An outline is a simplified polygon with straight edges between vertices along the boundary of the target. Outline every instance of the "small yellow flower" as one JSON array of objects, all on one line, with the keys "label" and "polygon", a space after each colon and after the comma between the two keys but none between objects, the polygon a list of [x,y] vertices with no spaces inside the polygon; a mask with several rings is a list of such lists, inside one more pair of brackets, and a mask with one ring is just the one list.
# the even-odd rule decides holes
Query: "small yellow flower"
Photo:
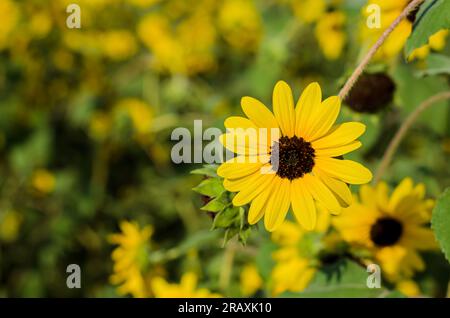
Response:
[{"label": "small yellow flower", "polygon": [[198,278],[196,274],[192,272],[188,272],[183,275],[179,284],[172,283],[168,283],[164,278],[160,277],[156,277],[152,279],[151,283],[152,289],[156,298],[217,298],[222,296],[220,294],[212,293],[206,288],[198,288],[197,285]]},{"label": "small yellow flower", "polygon": [[110,277],[111,284],[120,285],[117,290],[120,295],[125,295],[130,294],[135,297],[139,298],[146,297],[151,294],[150,290],[146,284],[143,273],[146,266],[148,257],[147,250],[153,230],[151,226],[147,226],[141,229],[136,223],[125,221],[121,221],[120,226],[122,233],[110,235],[109,240],[111,243],[120,245],[112,252],[111,258],[114,262],[113,273]]},{"label": "small yellow flower", "polygon": [[33,187],[40,192],[44,194],[47,194],[53,192],[55,188],[56,183],[56,179],[54,175],[49,171],[45,169],[38,169],[33,173],[32,180],[31,182]]},{"label": "small yellow flower", "polygon": [[92,138],[96,140],[102,140],[106,138],[109,134],[111,130],[112,125],[110,115],[104,112],[95,112],[91,117],[89,127],[89,133]]},{"label": "small yellow flower", "polygon": [[[365,127],[362,123],[352,122],[335,125],[341,103],[338,96],[332,96],[323,101],[320,85],[316,83],[310,84],[302,94],[295,108],[292,92],[287,83],[281,81],[276,84],[273,94],[273,113],[259,101],[250,97],[244,97],[241,101],[242,108],[247,117],[229,117],[224,123],[229,132],[220,137],[223,145],[240,156],[231,159],[220,166],[217,172],[224,180],[224,187],[229,191],[238,193],[233,199],[234,206],[241,206],[251,203],[248,215],[248,223],[254,224],[264,217],[265,228],[269,231],[274,231],[282,224],[290,207],[299,223],[306,229],[311,230],[316,226],[316,203],[320,203],[327,211],[337,214],[352,202],[352,196],[347,184],[363,184],[371,181],[372,175],[368,169],[356,162],[337,158],[360,147],[362,142],[355,140],[364,133]],[[249,131],[259,133],[263,129],[267,133],[260,138],[247,134]]]},{"label": "small yellow flower", "polygon": [[[407,5],[409,4],[410,0],[368,0],[367,5],[362,9],[363,20],[361,24],[361,29],[360,34],[362,41],[370,45],[374,44],[381,36],[384,32],[402,12]],[[375,60],[381,60],[394,57],[398,55],[404,47],[406,42],[412,31],[413,19],[410,17],[399,22],[401,23],[396,27],[376,53]],[[445,42],[446,32],[440,31],[430,38],[429,43],[417,49],[407,58],[412,59],[417,58],[422,59],[426,57],[431,49],[439,51],[443,49]],[[369,28],[366,23],[367,19],[373,12],[367,11],[367,7],[371,5],[378,5],[381,10],[380,28]]]},{"label": "small yellow flower", "polygon": [[127,98],[119,101],[115,106],[115,112],[121,114],[125,114],[130,119],[137,137],[144,136],[151,133],[152,124],[153,120],[153,111],[151,107],[146,103],[138,99],[134,98]]},{"label": "small yellow flower", "polygon": [[312,23],[316,21],[323,16],[326,10],[327,5],[325,0],[300,0],[302,1],[294,0],[290,0],[295,15],[302,21],[306,23]]},{"label": "small yellow flower", "polygon": [[212,70],[216,67],[216,62],[213,51],[217,36],[213,21],[213,18],[209,8],[198,5],[190,13],[175,21],[165,15],[156,13],[151,13],[147,15],[139,22],[137,32],[140,39],[150,50],[154,56],[154,60],[153,64],[159,71],[168,72],[175,74],[192,75]]},{"label": "small yellow flower", "polygon": [[137,6],[138,7],[149,7],[156,4],[162,0],[126,0],[133,5]]},{"label": "small yellow flower", "polygon": [[258,290],[262,288],[263,282],[261,276],[259,275],[257,267],[253,264],[248,264],[243,267],[240,276],[240,287],[242,295],[246,297],[254,295]]},{"label": "small yellow flower", "polygon": [[[317,255],[314,254],[302,247],[301,243],[307,233],[304,229],[297,224],[286,220],[272,235],[272,241],[276,243],[280,247],[271,255],[276,263],[271,274],[271,286],[272,294],[276,296],[286,291],[297,292],[303,291],[311,281],[317,271]],[[324,233],[328,230],[330,223],[330,215],[320,208],[318,215],[318,220],[315,233]]]},{"label": "small yellow flower", "polygon": [[136,53],[137,49],[137,44],[133,34],[125,30],[115,30],[106,32],[100,37],[100,45],[105,56],[113,60],[119,61],[127,59],[131,57]]},{"label": "small yellow flower", "polygon": [[7,46],[9,37],[13,31],[19,19],[20,12],[18,7],[14,1],[8,0],[2,0],[0,3],[0,21],[2,21],[0,24],[0,51]]},{"label": "small yellow flower", "polygon": [[32,14],[29,26],[30,26],[30,33],[34,35],[37,38],[42,38],[46,36],[51,30],[53,23],[51,16],[46,12],[42,10],[42,11],[35,12]]},{"label": "small yellow flower", "polygon": [[365,247],[371,251],[376,262],[381,265],[382,271],[390,281],[413,277],[414,272],[424,270],[425,265],[418,251],[435,249],[437,245],[432,231],[427,224],[431,221],[431,211],[434,201],[425,199],[425,188],[423,184],[414,185],[411,179],[405,178],[397,187],[389,198],[387,185],[383,182],[374,187],[366,185],[361,187],[359,197],[360,201],[345,209],[342,214],[334,219],[334,224],[344,240],[356,246]]},{"label": "small yellow flower", "polygon": [[21,223],[22,225],[23,217],[20,213],[10,210],[4,213],[0,213],[0,240],[6,242],[12,242],[16,240],[19,234]]},{"label": "small yellow flower", "polygon": [[408,60],[420,59],[424,59],[427,57],[431,50],[438,51],[440,51],[444,49],[446,41],[446,39],[449,33],[449,30],[441,30],[436,33],[430,37],[428,43],[421,47],[414,50],[408,58],[410,59]]},{"label": "small yellow flower", "polygon": [[415,297],[420,296],[420,289],[417,283],[412,280],[402,280],[396,284],[396,289],[405,295],[409,297]]},{"label": "small yellow flower", "polygon": [[339,11],[335,11],[324,14],[318,21],[316,26],[315,33],[317,39],[320,47],[325,57],[330,60],[334,60],[338,59],[341,55],[346,41],[346,35],[343,29],[346,19],[344,13]]},{"label": "small yellow flower", "polygon": [[242,51],[253,51],[257,49],[262,35],[262,22],[253,0],[225,0],[219,9],[218,18],[218,22],[219,28],[224,35],[225,40],[233,47]]}]

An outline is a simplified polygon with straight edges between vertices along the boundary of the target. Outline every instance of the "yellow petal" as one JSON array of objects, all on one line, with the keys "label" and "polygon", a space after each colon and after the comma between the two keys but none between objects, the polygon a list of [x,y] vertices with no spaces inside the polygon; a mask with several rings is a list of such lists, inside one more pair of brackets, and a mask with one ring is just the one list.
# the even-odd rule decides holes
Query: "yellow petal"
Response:
[{"label": "yellow petal", "polygon": [[[238,157],[233,158],[224,163],[221,164],[217,170],[218,175],[224,178],[233,179],[240,178],[246,176],[255,172],[259,169],[266,163],[270,160],[270,156],[266,155],[261,156],[247,157],[242,158]],[[238,161],[242,159],[242,162]]]},{"label": "yellow petal", "polygon": [[437,242],[431,229],[421,226],[413,225],[409,224],[408,226],[404,226],[404,231],[406,232],[402,236],[402,244],[409,247],[413,249],[426,250],[433,250],[438,248]]},{"label": "yellow petal", "polygon": [[278,128],[277,122],[274,116],[270,110],[262,103],[256,99],[251,97],[243,97],[241,100],[241,105],[243,110],[245,114],[256,126],[264,128]]},{"label": "yellow petal", "polygon": [[283,179],[276,177],[273,181],[277,183],[274,190],[269,199],[265,211],[264,222],[266,229],[270,232],[272,232],[278,228],[283,222],[285,218],[289,208],[290,202],[290,181],[284,177]]},{"label": "yellow petal", "polygon": [[309,137],[309,141],[313,141],[323,136],[328,133],[331,128],[334,124],[339,114],[341,105],[341,99],[337,96],[331,96],[323,101],[320,107],[320,111],[316,112],[314,117],[312,120],[312,127],[311,132]]},{"label": "yellow petal", "polygon": [[376,208],[377,206],[377,198],[375,190],[372,186],[365,184],[367,185],[362,185],[359,190],[360,197],[361,201],[362,204],[369,207]]},{"label": "yellow petal", "polygon": [[312,142],[312,146],[315,150],[336,147],[346,145],[352,142],[364,133],[365,129],[366,128],[364,124],[356,122],[347,122],[349,123],[344,123],[337,126],[328,134],[325,136]]},{"label": "yellow petal", "polygon": [[242,206],[249,203],[252,200],[265,189],[266,189],[271,182],[273,182],[273,178],[275,177],[275,174],[262,174],[257,178],[256,178],[254,182],[247,187],[242,189],[233,199],[232,203],[236,206]]},{"label": "yellow petal", "polygon": [[261,154],[265,154],[269,151],[268,145],[263,143],[259,144],[258,141],[257,135],[249,131],[249,133],[240,134],[236,134],[230,133],[222,134],[219,138],[220,141],[225,148],[237,154],[249,156]]},{"label": "yellow petal", "polygon": [[306,174],[303,178],[306,186],[308,190],[312,195],[314,199],[320,203],[325,208],[331,213],[336,214],[340,213],[342,209],[337,199],[334,194],[330,191],[318,177],[310,174]]},{"label": "yellow petal", "polygon": [[355,150],[361,147],[362,143],[359,141],[354,141],[346,145],[335,147],[319,149],[315,150],[315,155],[318,157],[335,157],[343,155]]},{"label": "yellow petal", "polygon": [[256,171],[256,172],[238,179],[225,179],[223,183],[224,188],[229,191],[232,192],[237,192],[250,186],[254,183],[256,179],[258,179],[261,175],[259,171]]},{"label": "yellow petal", "polygon": [[314,118],[317,116],[315,113],[320,111],[321,101],[322,95],[320,85],[315,82],[308,85],[304,91],[299,99],[295,109],[296,119],[295,134],[304,138],[307,140],[310,140],[310,135],[312,132],[312,126],[311,117]]},{"label": "yellow petal", "polygon": [[287,83],[283,81],[279,81],[275,86],[273,93],[273,108],[275,117],[283,134],[289,137],[293,136],[295,132],[295,118],[294,103],[291,89]]},{"label": "yellow petal", "polygon": [[342,200],[344,204],[343,208],[344,207],[351,205],[353,201],[353,197],[348,185],[345,183],[341,181],[334,178],[330,177],[325,173],[318,168],[314,168],[314,172],[333,193],[338,196],[338,198]]},{"label": "yellow petal", "polygon": [[292,181],[291,186],[291,198],[292,208],[294,215],[299,223],[307,230],[312,230],[315,228],[317,219],[316,208],[313,199],[311,195],[307,189],[304,182],[302,178],[299,178]]},{"label": "yellow petal", "polygon": [[366,168],[362,165],[356,162],[349,160],[342,160],[331,158],[316,158],[315,163],[318,168],[330,176],[340,180],[347,183],[354,184],[364,184],[369,182],[372,178],[372,173]]},{"label": "yellow petal", "polygon": [[392,194],[389,201],[389,209],[390,211],[394,211],[396,209],[397,205],[402,199],[404,197],[408,195],[413,189],[413,182],[411,178],[405,178],[395,189]]},{"label": "yellow petal", "polygon": [[256,224],[262,217],[264,215],[265,207],[267,204],[268,199],[271,194],[272,194],[274,186],[277,183],[273,182],[272,183],[268,185],[266,189],[261,192],[252,202],[249,210],[248,217],[248,222],[251,224]]},{"label": "yellow petal", "polygon": [[250,120],[246,118],[238,116],[233,116],[227,118],[224,123],[224,126],[229,129],[234,129],[238,128],[249,129],[247,128],[257,129],[257,126]]}]

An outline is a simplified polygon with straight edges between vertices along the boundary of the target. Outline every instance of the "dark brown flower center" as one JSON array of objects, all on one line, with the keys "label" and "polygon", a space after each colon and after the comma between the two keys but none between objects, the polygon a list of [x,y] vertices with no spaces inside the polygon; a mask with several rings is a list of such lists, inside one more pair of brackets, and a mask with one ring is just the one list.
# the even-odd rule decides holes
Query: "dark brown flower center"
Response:
[{"label": "dark brown flower center", "polygon": [[370,230],[370,237],[373,243],[378,246],[381,247],[391,246],[398,242],[403,232],[403,227],[401,223],[397,220],[393,218],[388,217],[384,217],[377,220],[375,224],[373,224]]},{"label": "dark brown flower center", "polygon": [[271,163],[274,170],[280,178],[287,178],[291,180],[302,177],[305,174],[311,172],[314,166],[315,150],[311,147],[311,143],[305,141],[303,138],[295,136],[290,138],[286,136],[282,136],[279,141],[274,143],[272,147],[271,158]]}]

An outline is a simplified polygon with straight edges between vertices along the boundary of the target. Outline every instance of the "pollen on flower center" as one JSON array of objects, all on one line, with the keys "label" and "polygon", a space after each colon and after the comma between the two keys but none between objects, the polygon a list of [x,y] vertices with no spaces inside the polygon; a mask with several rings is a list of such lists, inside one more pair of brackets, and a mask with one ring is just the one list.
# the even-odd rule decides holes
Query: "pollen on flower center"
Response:
[{"label": "pollen on flower center", "polygon": [[311,172],[314,166],[315,150],[311,147],[311,143],[305,141],[303,138],[295,136],[291,137],[283,136],[272,146],[271,159],[270,161],[274,170],[275,170],[278,176],[282,178],[287,178],[291,180],[302,177],[305,174]]},{"label": "pollen on flower center", "polygon": [[397,220],[393,218],[388,217],[384,217],[377,220],[375,224],[372,225],[370,232],[370,237],[373,243],[380,247],[384,247],[393,245],[398,242],[403,232],[403,227],[401,223]]}]

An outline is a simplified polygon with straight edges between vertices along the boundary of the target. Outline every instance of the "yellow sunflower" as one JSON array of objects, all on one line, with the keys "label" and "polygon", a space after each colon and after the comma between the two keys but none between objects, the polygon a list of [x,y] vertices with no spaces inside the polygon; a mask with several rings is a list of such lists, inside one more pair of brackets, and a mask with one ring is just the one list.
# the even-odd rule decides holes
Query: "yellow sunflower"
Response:
[{"label": "yellow sunflower", "polygon": [[281,81],[276,84],[273,93],[273,113],[259,101],[251,97],[244,97],[241,101],[242,108],[247,117],[230,117],[224,122],[228,132],[220,137],[223,146],[239,155],[227,161],[218,168],[218,174],[224,178],[224,187],[230,192],[238,192],[233,199],[234,206],[241,206],[251,203],[248,215],[248,222],[255,225],[264,215],[264,223],[267,231],[275,231],[283,222],[291,205],[296,220],[306,229],[313,230],[316,224],[316,202],[321,203],[327,211],[337,214],[352,202],[352,195],[347,184],[363,184],[371,181],[372,175],[369,170],[357,162],[337,158],[360,147],[362,142],[355,140],[364,133],[365,127],[362,123],[351,122],[334,125],[339,113],[341,103],[338,96],[333,96],[322,101],[321,87],[316,83],[310,84],[301,95],[295,108],[291,89],[285,82]]},{"label": "yellow sunflower", "polygon": [[206,288],[198,288],[197,285],[198,278],[196,274],[192,272],[188,272],[183,275],[179,284],[173,283],[168,283],[164,278],[160,277],[155,277],[151,283],[152,289],[156,298],[217,298],[222,296],[220,294],[212,293]]},{"label": "yellow sunflower", "polygon": [[148,242],[152,234],[153,230],[151,226],[147,226],[141,229],[136,223],[125,221],[121,221],[120,226],[122,233],[110,235],[109,240],[111,243],[120,245],[112,252],[111,258],[114,262],[113,273],[110,277],[111,284],[120,285],[117,290],[120,295],[124,295],[131,294],[132,296],[140,298],[148,296],[150,293],[143,275],[143,270],[147,262],[148,255],[147,250]]},{"label": "yellow sunflower", "polygon": [[434,204],[432,200],[425,199],[425,188],[423,184],[414,185],[411,179],[406,178],[399,184],[390,197],[388,195],[388,186],[384,183],[379,183],[376,187],[362,186],[359,193],[360,201],[345,209],[340,216],[336,217],[333,221],[336,228],[344,239],[351,244],[367,248],[372,252],[375,261],[379,263],[386,278],[392,281],[409,278],[417,271],[423,270],[425,265],[418,251],[431,250],[437,247],[432,230],[428,226],[431,216],[431,210]]}]

